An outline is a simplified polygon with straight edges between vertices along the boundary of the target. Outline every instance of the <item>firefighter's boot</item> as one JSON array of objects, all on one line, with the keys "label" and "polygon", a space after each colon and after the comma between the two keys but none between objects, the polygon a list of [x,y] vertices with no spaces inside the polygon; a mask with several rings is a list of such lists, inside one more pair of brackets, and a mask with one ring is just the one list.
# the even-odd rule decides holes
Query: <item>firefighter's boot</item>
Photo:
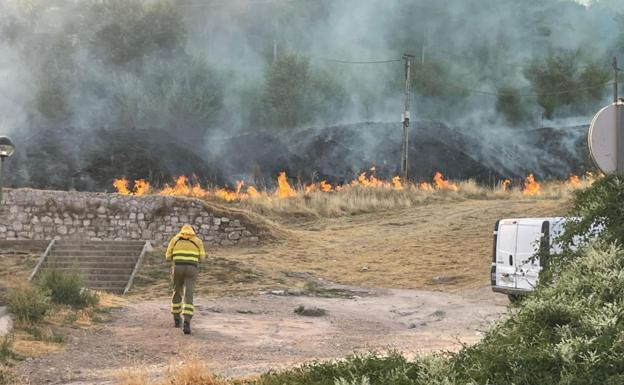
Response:
[{"label": "firefighter's boot", "polygon": [[191,334],[190,321],[186,321],[185,319],[183,326],[183,331],[185,335]]},{"label": "firefighter's boot", "polygon": [[176,328],[180,328],[181,324],[181,317],[178,315],[174,315],[174,327]]}]

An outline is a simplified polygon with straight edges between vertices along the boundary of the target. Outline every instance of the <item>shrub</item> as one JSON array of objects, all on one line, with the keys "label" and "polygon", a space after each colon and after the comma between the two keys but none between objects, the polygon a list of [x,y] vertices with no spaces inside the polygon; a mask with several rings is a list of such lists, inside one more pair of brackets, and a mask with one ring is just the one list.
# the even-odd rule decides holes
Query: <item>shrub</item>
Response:
[{"label": "shrub", "polygon": [[13,341],[13,337],[10,335],[5,335],[0,341],[0,362],[5,362],[9,360],[13,355],[12,348]]},{"label": "shrub", "polygon": [[44,270],[38,281],[39,286],[50,293],[51,298],[54,303],[70,305],[75,308],[82,308],[95,305],[99,302],[99,297],[94,293],[83,289],[84,285],[84,281],[81,275],[76,271],[65,272],[54,268],[49,268]]},{"label": "shrub", "polygon": [[6,297],[9,310],[19,321],[29,323],[35,323],[41,321],[49,310],[50,308],[50,299],[46,291],[29,285],[22,285],[8,290]]},{"label": "shrub", "polygon": [[441,358],[432,357],[410,362],[399,353],[393,352],[387,355],[372,354],[351,356],[342,361],[317,362],[287,371],[279,373],[266,373],[256,383],[264,385],[326,385],[342,384],[365,385],[384,385],[388,384],[399,385],[428,385],[443,384],[446,366]]}]

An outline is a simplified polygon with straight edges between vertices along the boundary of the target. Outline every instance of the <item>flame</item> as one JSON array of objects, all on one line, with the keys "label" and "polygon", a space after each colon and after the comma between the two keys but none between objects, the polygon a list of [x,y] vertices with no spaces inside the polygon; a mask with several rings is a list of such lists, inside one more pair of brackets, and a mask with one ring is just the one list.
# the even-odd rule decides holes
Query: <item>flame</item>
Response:
[{"label": "flame", "polygon": [[582,182],[579,176],[573,175],[571,175],[567,181],[567,185],[572,188],[578,188],[582,187]]},{"label": "flame", "polygon": [[[459,185],[445,179],[441,172],[435,172],[432,182],[413,183],[402,181],[399,176],[395,176],[389,180],[381,180],[374,174],[376,170],[374,166],[370,170],[361,172],[356,178],[346,184],[333,186],[325,180],[318,183],[311,183],[296,190],[290,185],[285,172],[280,172],[277,181],[277,188],[272,196],[281,199],[318,193],[340,192],[351,187],[376,188],[381,188],[398,191],[404,190],[432,192],[437,191],[459,191]],[[271,196],[267,191],[260,191],[254,186],[246,186],[244,181],[237,181],[235,189],[225,188],[203,188],[197,176],[194,175],[190,178],[183,176],[176,177],[173,185],[165,184],[161,191],[152,192],[149,181],[141,179],[134,180],[133,189],[129,184],[128,180],[124,178],[114,179],[113,185],[118,193],[124,195],[141,196],[152,193],[162,195],[193,197],[203,199],[214,197],[228,202],[244,200]],[[572,188],[580,188],[594,181],[595,175],[588,173],[582,177],[571,175],[565,182],[560,182],[561,186]],[[541,194],[540,185],[535,179],[534,174],[529,174],[526,178],[523,188],[523,196],[533,196]],[[501,181],[498,188],[505,192],[512,190],[509,178]]]},{"label": "flame", "polygon": [[137,179],[139,180],[135,180],[134,185],[133,195],[137,196],[141,196],[146,195],[149,193],[150,189],[150,184],[148,181],[141,179]]},{"label": "flame", "polygon": [[540,185],[539,183],[535,181],[535,178],[533,174],[529,174],[526,178],[523,191],[523,195],[528,196],[535,196],[540,194]]},{"label": "flame", "polygon": [[[357,178],[349,184],[354,187],[356,186],[373,187],[390,187],[391,185],[387,182],[382,181],[372,174],[368,177],[366,176],[366,172],[361,172]],[[370,170],[374,171],[374,168]]]},{"label": "flame", "polygon": [[113,185],[116,189],[118,194],[125,195],[130,195],[130,192],[128,188],[128,180],[124,178],[119,178],[121,179],[116,179],[113,181]]},{"label": "flame", "polygon": [[317,190],[317,185],[315,184],[312,184],[305,186],[304,190],[304,194],[307,195]]},{"label": "flame", "polygon": [[402,179],[398,176],[396,176],[392,178],[392,182],[393,186],[396,190],[403,190],[403,186],[401,180]]},{"label": "flame", "polygon": [[258,191],[254,186],[249,186],[247,189],[247,194],[252,198],[256,198],[260,196],[261,195]]},{"label": "flame", "polygon": [[458,191],[459,187],[455,184],[446,180],[444,180],[443,176],[440,172],[436,172],[433,179],[436,187],[436,189],[441,190]]},{"label": "flame", "polygon": [[280,198],[284,198],[295,197],[297,194],[293,188],[289,185],[285,171],[280,173],[277,180],[278,184],[278,189],[277,187],[276,195]]}]

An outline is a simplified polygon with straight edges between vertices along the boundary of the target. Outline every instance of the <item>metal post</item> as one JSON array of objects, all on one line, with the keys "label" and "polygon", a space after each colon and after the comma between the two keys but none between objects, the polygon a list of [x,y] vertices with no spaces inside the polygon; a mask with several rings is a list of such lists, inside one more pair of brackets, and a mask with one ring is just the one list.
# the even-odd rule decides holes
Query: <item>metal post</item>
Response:
[{"label": "metal post", "polygon": [[405,103],[403,117],[403,135],[401,157],[401,175],[404,181],[407,181],[409,176],[408,172],[409,158],[409,132],[408,130],[410,118],[410,108],[411,70],[411,62],[415,55],[405,54],[404,53],[403,58],[405,61]]},{"label": "metal post", "polygon": [[618,99],[618,82],[619,78],[618,73],[619,69],[618,68],[617,58],[613,56],[613,61],[612,63],[614,71],[614,86],[613,90],[614,94],[614,100],[613,98],[614,103],[617,103]]},{"label": "metal post", "polygon": [[2,205],[3,199],[3,173],[4,161],[4,157],[0,157],[0,206]]}]

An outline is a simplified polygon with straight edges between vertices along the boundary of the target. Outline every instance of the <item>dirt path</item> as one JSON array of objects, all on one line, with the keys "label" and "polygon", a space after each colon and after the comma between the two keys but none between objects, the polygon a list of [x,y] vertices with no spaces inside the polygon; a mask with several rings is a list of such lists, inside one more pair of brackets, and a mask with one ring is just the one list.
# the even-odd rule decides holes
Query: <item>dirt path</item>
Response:
[{"label": "dirt path", "polygon": [[[358,289],[359,295],[348,299],[283,296],[268,294],[252,297],[201,299],[197,300],[193,336],[184,336],[179,329],[172,328],[167,298],[135,302],[115,312],[113,321],[88,332],[74,330],[66,348],[61,351],[20,363],[17,370],[35,384],[114,384],[119,369],[140,366],[158,376],[172,361],[183,360],[183,353],[197,353],[206,360],[215,372],[225,376],[242,376],[290,366],[315,359],[339,358],[358,351],[397,349],[410,355],[434,351],[459,349],[460,342],[473,343],[480,339],[482,330],[505,311],[506,297],[494,295],[487,287],[458,294],[412,290],[382,290]],[[299,306],[323,308],[328,314],[320,317],[308,317],[295,314],[294,309]]]}]

